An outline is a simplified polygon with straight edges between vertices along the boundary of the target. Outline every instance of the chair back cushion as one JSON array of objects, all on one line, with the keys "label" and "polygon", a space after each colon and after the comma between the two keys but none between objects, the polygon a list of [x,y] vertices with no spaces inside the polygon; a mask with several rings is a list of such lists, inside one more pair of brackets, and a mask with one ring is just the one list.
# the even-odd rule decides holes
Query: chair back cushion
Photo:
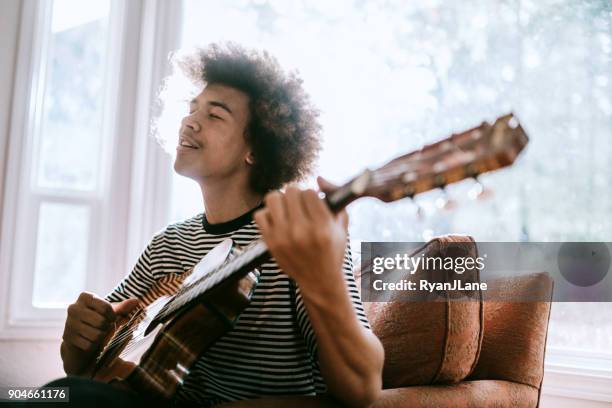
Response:
[{"label": "chair back cushion", "polygon": [[[425,298],[422,292],[413,295],[411,291],[402,291],[398,298],[392,296],[385,302],[364,302],[364,306],[373,331],[380,338],[385,350],[385,363],[383,373],[384,388],[392,388],[441,383],[456,383],[467,377],[473,370],[478,360],[483,334],[483,316],[482,293],[475,291],[469,298],[463,297],[459,299],[449,291],[438,292],[429,297]],[[475,259],[478,255],[474,240],[470,237],[453,235],[435,238],[411,255],[414,256],[440,257],[444,259],[448,257],[467,256]],[[478,268],[473,268],[461,274],[428,271],[426,277],[421,269],[413,274],[407,273],[401,278],[417,282],[421,279],[440,282],[446,280],[451,281],[459,276],[463,282],[479,282]],[[355,275],[359,281],[362,274],[358,271]]]},{"label": "chair back cushion", "polygon": [[540,390],[543,378],[545,350],[553,290],[553,281],[548,273],[540,272],[505,278],[489,282],[484,303],[484,327],[485,331],[480,358],[469,378],[473,380],[488,379],[495,379],[511,381],[530,385]]}]

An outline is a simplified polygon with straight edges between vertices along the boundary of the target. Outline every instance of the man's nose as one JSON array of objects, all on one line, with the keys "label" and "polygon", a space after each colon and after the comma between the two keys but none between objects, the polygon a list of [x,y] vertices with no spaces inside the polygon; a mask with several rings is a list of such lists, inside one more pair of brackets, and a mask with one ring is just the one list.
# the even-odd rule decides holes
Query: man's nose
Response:
[{"label": "man's nose", "polygon": [[200,124],[196,121],[189,117],[185,117],[182,121],[182,126],[188,128],[195,133],[200,132],[201,128]]}]

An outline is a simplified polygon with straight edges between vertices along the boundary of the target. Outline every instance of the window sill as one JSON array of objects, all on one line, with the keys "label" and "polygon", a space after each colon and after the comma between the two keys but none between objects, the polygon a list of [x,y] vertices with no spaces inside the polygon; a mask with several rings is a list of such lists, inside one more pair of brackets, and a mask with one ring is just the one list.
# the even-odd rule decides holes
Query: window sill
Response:
[{"label": "window sill", "polygon": [[12,340],[35,341],[56,341],[61,340],[63,332],[63,322],[57,321],[31,321],[27,322],[11,323],[5,322],[0,328],[0,341]]},{"label": "window sill", "polygon": [[574,350],[548,349],[546,358],[544,379],[541,394],[546,395],[570,398],[606,402],[612,402],[612,355],[606,354]]}]

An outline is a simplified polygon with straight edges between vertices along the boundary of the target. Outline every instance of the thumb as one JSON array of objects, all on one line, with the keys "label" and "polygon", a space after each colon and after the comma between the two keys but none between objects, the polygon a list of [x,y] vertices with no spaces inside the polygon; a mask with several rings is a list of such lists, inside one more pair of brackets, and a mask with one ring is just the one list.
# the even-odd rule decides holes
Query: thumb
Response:
[{"label": "thumb", "polygon": [[131,298],[121,302],[115,303],[111,305],[115,314],[120,316],[124,316],[128,314],[134,310],[139,304],[139,300],[135,298]]},{"label": "thumb", "polygon": [[327,194],[332,192],[336,190],[338,186],[328,181],[319,175],[317,178],[317,183],[319,187],[320,191],[321,191]]}]

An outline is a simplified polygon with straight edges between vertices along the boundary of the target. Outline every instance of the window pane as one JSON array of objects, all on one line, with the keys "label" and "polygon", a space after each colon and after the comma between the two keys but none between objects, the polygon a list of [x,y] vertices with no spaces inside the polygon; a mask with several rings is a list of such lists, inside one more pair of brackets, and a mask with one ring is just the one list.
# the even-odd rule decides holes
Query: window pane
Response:
[{"label": "window pane", "polygon": [[38,137],[37,184],[41,187],[80,190],[94,190],[97,183],[103,122],[104,85],[107,63],[108,20],[110,0],[81,1],[77,0],[55,0],[53,4],[51,30],[46,57],[46,68],[42,106],[42,121]]},{"label": "window pane", "polygon": [[[612,99],[612,15],[607,2],[578,2],[567,0],[524,0],[448,2],[354,1],[331,2],[326,0],[301,2],[243,0],[229,2],[185,0],[183,45],[187,47],[226,39],[271,52],[285,68],[298,68],[316,105],[321,109],[325,140],[319,166],[320,175],[341,182],[366,167],[374,167],[392,157],[507,112],[515,111],[532,140],[515,167],[482,177],[483,183],[495,193],[487,200],[471,199],[472,180],[446,189],[459,205],[457,212],[441,211],[435,201],[443,195],[437,190],[417,198],[423,217],[417,216],[417,205],[409,199],[386,205],[373,200],[360,200],[350,207],[352,238],[357,241],[415,241],[455,232],[473,235],[477,241],[612,241]],[[553,304],[548,345],[610,352],[609,341],[612,330],[611,304]]]},{"label": "window pane", "polygon": [[73,302],[85,286],[87,267],[90,213],[89,208],[85,206],[57,203],[42,203],[40,207],[36,247],[34,280],[32,301],[34,306],[40,308],[61,307]]}]

